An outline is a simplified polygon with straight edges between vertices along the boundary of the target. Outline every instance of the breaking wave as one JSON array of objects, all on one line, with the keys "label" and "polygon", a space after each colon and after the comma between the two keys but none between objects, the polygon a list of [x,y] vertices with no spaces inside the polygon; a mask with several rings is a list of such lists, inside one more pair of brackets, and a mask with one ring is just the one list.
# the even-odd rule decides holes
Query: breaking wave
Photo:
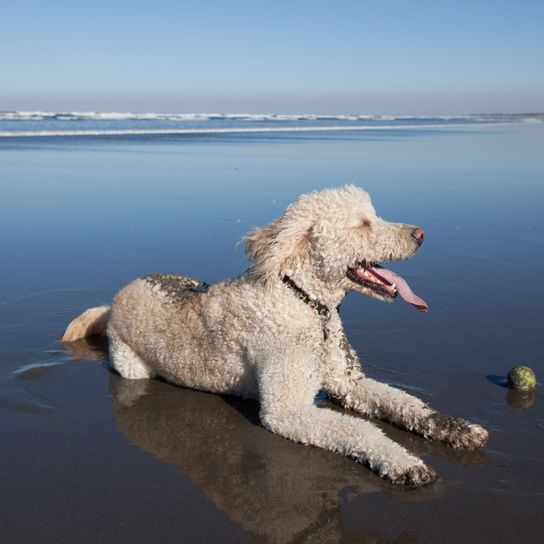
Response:
[{"label": "breaking wave", "polygon": [[260,122],[267,121],[383,121],[466,121],[479,122],[519,121],[527,119],[542,119],[543,114],[478,114],[456,115],[423,115],[419,116],[407,115],[370,115],[352,114],[330,115],[308,114],[261,114],[239,113],[138,113],[116,112],[56,112],[34,111],[6,111],[0,113],[0,121],[29,121],[52,120],[70,121],[87,120],[110,121],[150,120],[177,121],[187,122],[194,121],[224,120],[231,121],[256,121]]},{"label": "breaking wave", "polygon": [[[346,125],[340,126],[311,126],[251,127],[209,128],[150,129],[70,130],[0,131],[0,138],[15,137],[59,137],[82,136],[119,136],[142,135],[202,135],[229,134],[291,132],[319,132],[342,131],[373,131],[396,130],[435,129],[438,125],[418,125],[402,125],[368,126],[362,125],[350,126]],[[450,125],[449,127],[462,125]]]},{"label": "breaking wave", "polygon": [[396,115],[369,115],[273,114],[229,113],[153,113],[6,111],[0,113],[0,138],[61,137],[157,135],[210,135],[229,134],[352,131],[367,131],[435,129],[506,123],[534,122],[543,123],[544,114],[493,114],[418,116]]}]

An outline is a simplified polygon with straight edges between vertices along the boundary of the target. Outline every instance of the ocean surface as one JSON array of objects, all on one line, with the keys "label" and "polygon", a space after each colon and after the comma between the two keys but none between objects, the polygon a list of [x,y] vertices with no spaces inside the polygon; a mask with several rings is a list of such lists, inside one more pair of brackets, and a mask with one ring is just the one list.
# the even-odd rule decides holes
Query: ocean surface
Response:
[{"label": "ocean surface", "polygon": [[[187,542],[504,543],[536,543],[544,540],[544,405],[542,401],[544,306],[544,114],[447,116],[440,117],[269,115],[4,112],[0,114],[0,462],[0,528],[3,541],[11,543]],[[370,193],[378,213],[387,219],[415,224],[426,230],[425,244],[412,260],[390,264],[431,307],[426,315],[399,300],[389,305],[350,293],[341,309],[346,330],[369,375],[418,395],[440,411],[478,421],[491,432],[485,451],[458,452],[382,423],[384,431],[435,468],[442,478],[430,487],[407,491],[386,484],[361,465],[334,453],[300,445],[268,433],[258,423],[257,403],[183,389],[160,381],[130,382],[110,372],[104,344],[87,342],[67,348],[58,342],[67,323],[86,308],[110,302],[116,291],[137,276],[154,272],[184,273],[212,283],[243,272],[247,265],[240,240],[248,230],[276,218],[302,192],[349,183],[360,185]],[[520,363],[534,368],[539,381],[536,393],[517,393],[503,386],[507,371]]]},{"label": "ocean surface", "polygon": [[358,131],[422,130],[444,127],[461,127],[469,125],[516,123],[541,123],[544,119],[544,114],[490,114],[423,116],[361,115],[323,115],[233,114],[203,113],[199,114],[149,113],[45,112],[35,111],[31,112],[0,112],[0,138],[17,137],[57,137],[163,135],[190,136],[223,134],[309,132]]}]

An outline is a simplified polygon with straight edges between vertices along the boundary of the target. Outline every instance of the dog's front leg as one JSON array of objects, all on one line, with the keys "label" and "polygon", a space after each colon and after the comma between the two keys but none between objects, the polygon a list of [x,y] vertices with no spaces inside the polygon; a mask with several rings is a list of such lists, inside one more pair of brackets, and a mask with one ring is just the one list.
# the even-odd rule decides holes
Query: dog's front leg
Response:
[{"label": "dog's front leg", "polygon": [[396,484],[403,484],[417,486],[432,482],[436,477],[435,472],[424,464],[422,460],[412,455],[401,446],[385,436],[378,427],[359,418],[314,405],[314,398],[321,384],[320,376],[307,372],[314,365],[309,365],[308,353],[300,354],[291,353],[280,360],[267,361],[259,373],[259,390],[261,406],[260,418],[264,427],[277,434],[295,441],[320,447],[346,455],[366,465],[383,478]]},{"label": "dog's front leg", "polygon": [[488,437],[487,431],[481,426],[460,418],[454,418],[440,414],[418,398],[403,391],[364,376],[356,354],[352,347],[345,341],[342,357],[331,366],[325,382],[325,390],[344,407],[362,414],[387,421],[429,439],[441,441],[455,448],[472,449],[483,447]]}]

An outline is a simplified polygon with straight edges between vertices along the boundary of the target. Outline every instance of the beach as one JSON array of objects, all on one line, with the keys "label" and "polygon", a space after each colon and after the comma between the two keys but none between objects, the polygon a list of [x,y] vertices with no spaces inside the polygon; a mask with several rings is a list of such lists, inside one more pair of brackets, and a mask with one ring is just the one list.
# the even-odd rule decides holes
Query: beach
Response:
[{"label": "beach", "polygon": [[[536,543],[544,539],[544,406],[541,393],[544,362],[541,350],[544,260],[544,127],[541,116],[286,116],[141,114],[133,117],[37,112],[5,112],[0,115],[0,256],[0,416],[2,423],[0,465],[4,473],[0,503],[1,531],[5,542],[179,542]],[[342,304],[341,314],[349,338],[370,376],[417,395],[444,413],[477,421],[488,429],[491,437],[484,451],[460,452],[381,423],[384,431],[440,473],[439,481],[415,490],[394,488],[349,458],[274,436],[259,425],[257,403],[188,390],[155,380],[132,383],[110,372],[104,343],[80,342],[69,349],[58,342],[68,322],[87,307],[110,303],[117,290],[140,275],[158,272],[187,274],[211,283],[242,273],[248,265],[240,240],[252,227],[272,221],[302,192],[355,182],[369,192],[379,214],[388,220],[417,224],[425,229],[426,241],[413,260],[392,264],[430,305],[426,315],[399,301],[389,305],[351,293]],[[539,384],[535,394],[507,390],[503,381],[509,369],[522,363],[534,368]],[[332,408],[327,398],[319,398],[322,409]]]}]

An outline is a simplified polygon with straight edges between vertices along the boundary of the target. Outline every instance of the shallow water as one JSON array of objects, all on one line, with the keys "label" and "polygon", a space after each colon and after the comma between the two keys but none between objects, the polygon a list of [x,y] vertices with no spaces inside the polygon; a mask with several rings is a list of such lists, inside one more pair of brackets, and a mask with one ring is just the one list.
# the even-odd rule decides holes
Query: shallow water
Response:
[{"label": "shallow water", "polygon": [[[11,139],[0,141],[0,419],[2,427],[0,514],[5,542],[378,542],[382,543],[539,542],[544,538],[544,412],[540,383],[535,395],[515,394],[499,384],[512,365],[527,364],[543,377],[544,363],[541,352],[544,260],[544,124],[424,128],[373,133],[246,134],[108,138]],[[258,407],[254,403],[182,389],[157,381],[132,384],[109,372],[104,347],[79,344],[68,351],[57,342],[67,322],[85,308],[109,302],[117,289],[139,275],[157,271],[189,274],[211,283],[239,273],[247,266],[239,240],[245,232],[274,218],[301,192],[351,181],[367,189],[383,218],[416,224],[426,229],[426,242],[413,260],[392,265],[431,306],[426,315],[399,301],[391,306],[351,294],[341,307],[347,332],[372,376],[407,389],[446,413],[475,419],[490,429],[490,442],[484,452],[459,453],[383,424],[384,430],[439,471],[442,479],[428,488],[411,491],[395,489],[347,458],[273,436],[258,425]]]}]

